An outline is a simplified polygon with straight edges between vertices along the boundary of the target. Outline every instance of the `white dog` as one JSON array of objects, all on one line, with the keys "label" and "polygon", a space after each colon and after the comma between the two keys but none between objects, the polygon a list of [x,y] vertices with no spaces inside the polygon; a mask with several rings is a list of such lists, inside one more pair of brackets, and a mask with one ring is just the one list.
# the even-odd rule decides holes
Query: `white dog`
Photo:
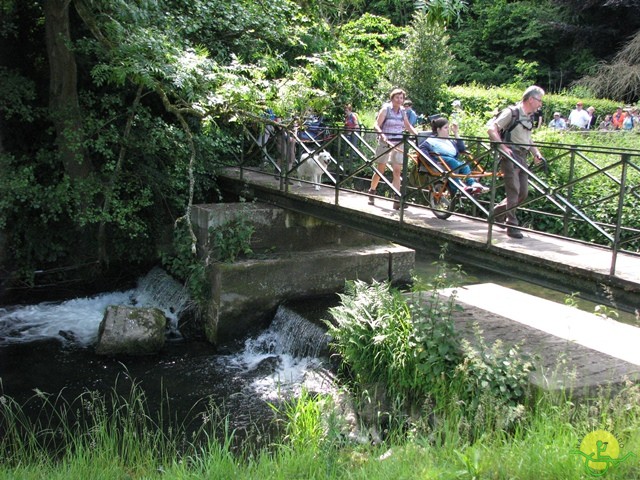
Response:
[{"label": "white dog", "polygon": [[[326,151],[322,151],[311,158],[310,154],[306,153],[302,154],[299,167],[297,169],[299,178],[302,178],[311,180],[315,186],[315,190],[320,190],[321,178],[324,170],[318,165],[321,164],[326,168],[331,160],[331,155]],[[298,186],[302,186],[302,183],[298,181]]]}]

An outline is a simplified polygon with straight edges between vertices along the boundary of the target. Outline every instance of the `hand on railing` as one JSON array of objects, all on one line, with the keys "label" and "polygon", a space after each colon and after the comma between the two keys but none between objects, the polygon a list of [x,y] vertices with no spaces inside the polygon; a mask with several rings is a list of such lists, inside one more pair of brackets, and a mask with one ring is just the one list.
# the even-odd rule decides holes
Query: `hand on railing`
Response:
[{"label": "hand on railing", "polygon": [[[539,168],[546,174],[550,173],[549,172],[548,164],[547,160],[544,157],[540,156],[535,158],[532,166],[540,167]],[[530,166],[530,170],[532,169]]]}]

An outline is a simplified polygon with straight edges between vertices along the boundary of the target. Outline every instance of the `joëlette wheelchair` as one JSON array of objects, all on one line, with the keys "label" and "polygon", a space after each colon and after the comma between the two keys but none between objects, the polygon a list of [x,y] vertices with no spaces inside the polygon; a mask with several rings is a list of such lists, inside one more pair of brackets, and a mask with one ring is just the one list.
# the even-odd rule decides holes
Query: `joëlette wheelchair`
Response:
[{"label": "jo\u00eblette wheelchair", "polygon": [[[470,167],[472,173],[465,175],[452,170],[446,162],[438,155],[432,151],[423,148],[409,152],[409,167],[408,180],[409,186],[416,189],[416,198],[417,202],[429,205],[436,217],[443,220],[449,218],[460,205],[461,199],[471,198],[477,194],[466,190],[464,180],[470,177],[479,182],[483,179],[491,180],[493,176],[492,164],[493,160],[490,155],[480,158],[476,158],[468,151],[460,152],[460,160]],[[497,172],[496,176],[501,177],[503,173]]]}]

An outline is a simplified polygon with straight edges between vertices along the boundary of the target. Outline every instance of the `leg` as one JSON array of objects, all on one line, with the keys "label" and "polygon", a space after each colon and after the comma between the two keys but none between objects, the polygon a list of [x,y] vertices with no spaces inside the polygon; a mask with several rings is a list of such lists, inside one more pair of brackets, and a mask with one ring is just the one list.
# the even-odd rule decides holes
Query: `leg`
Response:
[{"label": "leg", "polygon": [[[379,183],[380,179],[380,177],[378,173],[374,173],[371,180],[370,190],[375,190],[377,187]],[[378,163],[376,168],[382,175],[386,169],[386,163]]]},{"label": "leg", "polygon": [[[457,174],[461,174],[467,176],[471,174],[471,169],[469,165],[464,162],[458,160],[454,158],[447,156],[442,156],[443,159],[453,172]],[[469,186],[475,181],[469,177],[464,180]]]},{"label": "leg", "polygon": [[[393,175],[392,184],[396,191],[400,192],[401,187],[402,173],[404,158],[404,154],[403,149],[400,144],[390,155],[390,159]],[[400,198],[398,194],[395,194],[395,200],[393,206],[394,209],[399,210],[400,208]]]},{"label": "leg", "polygon": [[518,221],[516,214],[516,207],[526,199],[528,194],[528,174],[519,166],[524,164],[525,158],[514,155],[518,165],[507,159],[502,159],[501,166],[504,176],[506,194],[506,198],[495,207],[494,212],[495,220],[502,223],[506,215],[507,232],[508,236],[517,239],[523,238],[522,232],[516,228]]},{"label": "leg", "polygon": [[510,159],[502,158],[500,164],[503,175],[506,197],[494,207],[494,217],[497,222],[502,223],[509,223],[517,225],[517,220],[514,209],[505,214],[505,211],[509,208],[516,206],[519,193],[519,179],[516,170],[519,170]]},{"label": "leg", "polygon": [[[373,178],[372,176],[370,188],[368,191],[369,196],[368,201],[368,205],[374,205],[375,199],[376,189],[378,184],[380,180],[378,173],[374,173]],[[377,165],[377,169],[382,175],[386,168],[386,163],[379,163]]]},{"label": "leg", "polygon": [[396,190],[400,191],[401,186],[402,164],[394,163],[392,164],[393,178],[392,183]]},{"label": "leg", "polygon": [[[383,174],[386,168],[387,160],[389,156],[390,150],[389,146],[387,145],[378,144],[375,154],[378,160],[377,169],[380,174]],[[369,197],[368,201],[369,205],[374,205],[376,189],[380,180],[380,176],[376,171],[372,177],[369,192],[368,190]]]}]

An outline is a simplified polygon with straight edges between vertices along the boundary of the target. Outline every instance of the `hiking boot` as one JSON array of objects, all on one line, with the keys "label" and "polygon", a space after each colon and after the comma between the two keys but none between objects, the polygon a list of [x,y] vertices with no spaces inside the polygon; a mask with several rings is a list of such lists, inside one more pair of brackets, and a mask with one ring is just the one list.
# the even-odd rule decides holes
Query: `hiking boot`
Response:
[{"label": "hiking boot", "polygon": [[369,197],[368,198],[368,204],[370,205],[374,205],[375,200],[375,196],[376,192],[374,189],[369,189],[367,193],[368,193]]},{"label": "hiking boot", "polygon": [[507,235],[512,238],[517,239],[521,239],[524,237],[523,236],[522,232],[518,229],[514,227],[507,227]]}]

